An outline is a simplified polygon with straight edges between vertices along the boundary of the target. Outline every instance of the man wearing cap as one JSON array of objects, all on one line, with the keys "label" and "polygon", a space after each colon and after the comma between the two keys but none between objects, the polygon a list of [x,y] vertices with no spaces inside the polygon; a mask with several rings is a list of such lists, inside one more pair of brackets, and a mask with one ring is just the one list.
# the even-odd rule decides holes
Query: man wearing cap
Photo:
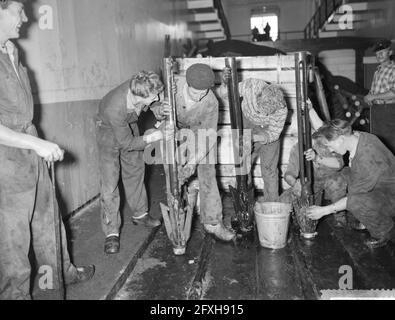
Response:
[{"label": "man wearing cap", "polygon": [[[34,105],[29,80],[26,69],[20,62],[17,48],[10,39],[18,39],[20,35],[20,27],[29,20],[25,14],[23,1],[2,1],[0,3],[0,300],[30,299],[31,264],[28,257],[30,245],[32,244],[38,271],[42,267],[49,267],[55,272],[57,264],[54,219],[57,203],[51,187],[51,181],[49,177],[47,163],[61,161],[64,153],[57,144],[38,138],[36,129],[32,122]],[[94,275],[94,266],[82,267],[77,268],[71,263],[67,248],[67,242],[63,224],[61,221],[61,232],[63,259],[63,272],[65,283],[71,284],[89,280]]]},{"label": "man wearing cap", "polygon": [[[189,67],[186,72],[186,77],[176,77],[176,95],[177,125],[179,129],[189,129],[193,132],[197,146],[192,143],[188,146],[191,151],[182,165],[179,170],[179,178],[181,183],[186,181],[197,171],[199,183],[200,201],[200,218],[205,230],[209,233],[214,235],[219,239],[225,241],[229,241],[236,237],[234,233],[225,227],[223,223],[222,204],[216,179],[215,160],[217,135],[218,113],[218,101],[213,92],[209,89],[214,86],[214,74],[210,67],[204,64],[197,63]],[[205,135],[207,133],[208,140],[199,138],[199,131]]]},{"label": "man wearing cap", "polygon": [[377,43],[374,48],[379,65],[374,75],[374,76],[369,94],[365,96],[364,100],[371,106],[370,115],[370,132],[378,136],[392,152],[395,152],[395,138],[394,140],[395,124],[394,120],[395,114],[395,63],[391,59],[392,54],[391,41],[387,40],[382,40]]},{"label": "man wearing cap", "polygon": [[364,101],[370,105],[375,104],[390,104],[395,103],[395,63],[391,59],[393,52],[391,48],[391,41],[387,40],[384,40],[377,43],[374,49],[376,56],[379,65],[375,73],[369,94],[365,96]]},{"label": "man wearing cap", "polygon": [[[137,121],[142,111],[146,111],[149,106],[158,120],[163,119],[170,111],[170,107],[164,103],[155,105],[164,89],[163,83],[155,72],[141,71],[128,80],[109,92],[100,102],[97,123],[96,137],[98,146],[101,190],[101,212],[102,228],[105,235],[104,251],[108,254],[117,254],[120,249],[120,228],[121,224],[120,207],[119,181],[121,176],[125,191],[126,200],[133,213],[132,221],[136,224],[152,227],[160,226],[160,221],[151,217],[148,213],[148,204],[147,195],[144,183],[145,171],[145,165],[143,155],[144,148],[149,144],[163,139],[162,131],[158,130],[151,130],[144,135],[140,135]],[[166,130],[167,135],[172,132],[170,130]]]},{"label": "man wearing cap", "polygon": [[[261,79],[257,79],[249,78],[239,83],[239,93],[242,98],[243,128],[252,130],[252,138],[253,146],[252,163],[256,162],[260,157],[261,174],[264,182],[264,201],[271,202],[278,201],[279,195],[279,176],[278,167],[280,148],[280,143],[279,139],[284,127],[285,122],[287,115],[287,106],[281,89],[276,85],[268,83]],[[230,76],[231,72],[230,68],[225,68],[223,76],[223,84],[217,92],[223,99],[227,99],[227,80]]]}]

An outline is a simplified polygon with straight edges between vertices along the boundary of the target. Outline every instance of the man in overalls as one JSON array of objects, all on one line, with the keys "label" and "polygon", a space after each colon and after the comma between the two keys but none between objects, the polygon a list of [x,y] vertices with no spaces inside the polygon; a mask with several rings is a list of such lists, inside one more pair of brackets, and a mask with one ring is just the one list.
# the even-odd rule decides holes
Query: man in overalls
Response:
[{"label": "man in overalls", "polygon": [[[33,115],[33,99],[26,69],[19,61],[18,50],[10,40],[19,38],[20,27],[28,21],[24,11],[23,1],[0,1],[0,300],[8,299],[30,299],[30,282],[31,266],[28,255],[31,243],[35,254],[37,270],[46,265],[56,271],[56,245],[54,223],[54,211],[57,204],[52,189],[46,162],[54,162],[63,160],[63,151],[54,143],[38,138],[36,128],[32,123]],[[61,222],[61,231],[64,279],[66,284],[76,283],[90,279],[94,273],[94,266],[76,268],[70,261],[64,227]]]}]

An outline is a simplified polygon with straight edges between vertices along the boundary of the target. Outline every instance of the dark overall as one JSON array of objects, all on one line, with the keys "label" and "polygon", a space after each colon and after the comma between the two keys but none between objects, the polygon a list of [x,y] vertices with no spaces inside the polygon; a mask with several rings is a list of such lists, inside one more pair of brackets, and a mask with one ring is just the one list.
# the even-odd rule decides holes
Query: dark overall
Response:
[{"label": "dark overall", "polygon": [[[28,256],[30,246],[32,243],[38,271],[42,266],[51,267],[55,275],[56,269],[56,253],[54,225],[54,200],[56,205],[46,164],[34,151],[0,145],[0,300],[9,299],[30,299],[30,282],[31,266]],[[19,77],[18,78],[8,55],[0,52],[0,124],[17,132],[38,136],[36,130],[31,122],[33,117],[33,100],[26,68],[19,64],[17,50],[14,55]],[[76,276],[76,268],[71,264],[67,249],[66,235],[62,224],[63,266],[66,284]]]},{"label": "dark overall", "polygon": [[146,145],[139,133],[136,113],[127,113],[126,100],[129,84],[129,80],[107,94],[100,103],[97,124],[96,136],[99,154],[99,161],[101,188],[101,216],[103,232],[106,236],[119,233],[121,223],[120,208],[119,182],[121,176],[125,191],[126,199],[135,217],[139,217],[148,211],[148,203],[145,185],[144,186],[145,166],[143,155],[143,150]]},{"label": "dark overall", "polygon": [[394,226],[393,219],[395,215],[395,157],[376,136],[368,133],[360,132],[360,137],[355,155],[350,164],[348,179],[347,210],[366,226],[372,237],[379,239],[386,236]]}]

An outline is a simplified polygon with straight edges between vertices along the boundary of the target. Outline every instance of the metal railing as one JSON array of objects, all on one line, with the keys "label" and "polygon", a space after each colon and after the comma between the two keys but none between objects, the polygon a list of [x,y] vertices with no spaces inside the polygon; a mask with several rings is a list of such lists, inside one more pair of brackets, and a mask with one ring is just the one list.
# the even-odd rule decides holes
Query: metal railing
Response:
[{"label": "metal railing", "polygon": [[229,25],[223,8],[221,0],[214,0],[214,8],[217,9],[219,18],[220,18],[224,31],[226,39],[231,39],[231,35]]},{"label": "metal railing", "polygon": [[344,0],[322,0],[321,4],[311,19],[308,23],[304,30],[304,39],[318,38],[319,31],[328,19],[344,2]]}]

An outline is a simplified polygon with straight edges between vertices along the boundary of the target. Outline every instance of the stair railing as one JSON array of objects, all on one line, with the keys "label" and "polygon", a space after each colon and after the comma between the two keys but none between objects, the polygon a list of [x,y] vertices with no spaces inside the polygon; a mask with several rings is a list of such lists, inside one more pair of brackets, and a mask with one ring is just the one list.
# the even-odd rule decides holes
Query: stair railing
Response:
[{"label": "stair railing", "polygon": [[319,31],[328,19],[340,6],[344,4],[344,0],[322,0],[321,4],[312,17],[308,23],[304,30],[304,35],[305,39],[317,38],[319,34]]}]

